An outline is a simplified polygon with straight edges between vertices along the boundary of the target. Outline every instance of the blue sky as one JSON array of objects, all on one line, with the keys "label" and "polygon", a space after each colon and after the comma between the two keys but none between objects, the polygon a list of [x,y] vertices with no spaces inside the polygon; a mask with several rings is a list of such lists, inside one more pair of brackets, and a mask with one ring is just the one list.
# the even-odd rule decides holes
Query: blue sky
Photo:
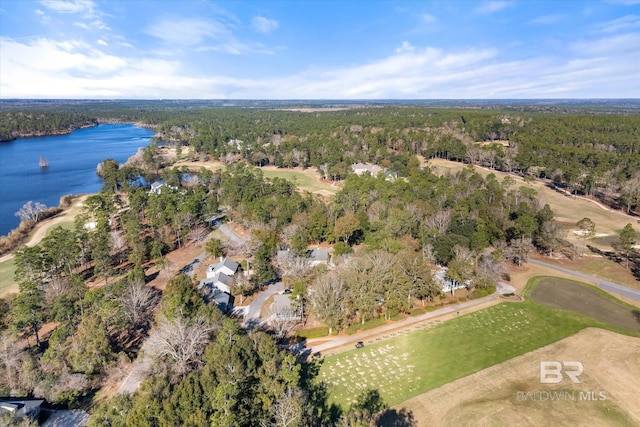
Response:
[{"label": "blue sky", "polygon": [[640,0],[579,1],[575,0],[539,1],[333,1],[221,1],[189,0],[181,1],[3,0],[0,4],[0,98],[215,99],[490,99],[519,98],[640,98]]}]

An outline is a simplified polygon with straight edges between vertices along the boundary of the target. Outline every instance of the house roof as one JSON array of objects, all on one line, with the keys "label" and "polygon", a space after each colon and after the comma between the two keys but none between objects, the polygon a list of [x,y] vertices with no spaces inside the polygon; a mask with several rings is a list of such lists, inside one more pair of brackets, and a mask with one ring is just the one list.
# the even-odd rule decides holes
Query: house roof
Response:
[{"label": "house roof", "polygon": [[42,427],[82,427],[87,425],[90,417],[85,410],[58,410],[52,413],[42,425]]},{"label": "house roof", "polygon": [[224,273],[220,272],[214,278],[214,282],[220,282],[226,285],[229,285],[231,281],[231,277],[230,277]]},{"label": "house roof", "polygon": [[41,399],[17,399],[7,398],[5,399],[0,399],[0,412],[4,412],[7,411],[13,413],[18,416],[28,416],[32,418],[37,417],[41,406],[45,401]]},{"label": "house roof", "polygon": [[351,165],[351,167],[354,172],[359,173],[368,172],[372,175],[376,175],[378,172],[383,171],[381,167],[377,165],[362,163],[356,163]]},{"label": "house roof", "polygon": [[216,292],[215,290],[210,300],[215,302],[219,305],[223,305],[228,306],[232,304],[233,304],[234,298],[233,296],[228,293],[217,290]]},{"label": "house roof", "polygon": [[327,262],[329,261],[331,252],[333,252],[333,249],[322,249],[318,248],[310,251],[308,256],[311,261],[323,262]]},{"label": "house roof", "polygon": [[225,258],[224,260],[218,263],[209,265],[208,270],[208,272],[216,272],[222,269],[222,268],[226,268],[230,270],[234,273],[236,272],[239,266],[239,264],[232,260],[228,258]]}]

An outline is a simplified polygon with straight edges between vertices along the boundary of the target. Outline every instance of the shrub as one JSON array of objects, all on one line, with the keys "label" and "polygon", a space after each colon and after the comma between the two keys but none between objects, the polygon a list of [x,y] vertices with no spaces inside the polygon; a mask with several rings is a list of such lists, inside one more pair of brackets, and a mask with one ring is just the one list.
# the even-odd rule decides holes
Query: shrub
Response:
[{"label": "shrub", "polygon": [[489,295],[489,293],[487,289],[475,289],[471,295],[470,298],[472,299],[476,299],[484,297],[488,295]]},{"label": "shrub", "polygon": [[358,323],[351,325],[344,331],[349,335],[355,334],[358,331],[364,331],[378,327],[386,324],[386,320],[382,317],[378,317],[365,322],[364,324]]},{"label": "shrub", "polygon": [[467,297],[460,297],[459,300],[459,302],[464,302],[468,300]]},{"label": "shrub", "polygon": [[344,254],[352,253],[353,249],[343,241],[338,241],[334,246],[334,256],[338,256]]},{"label": "shrub", "polygon": [[[323,327],[318,327],[306,329],[301,329],[295,332],[295,336],[296,340],[301,341],[307,339],[318,338],[325,337],[329,335],[329,328],[325,326],[321,326]],[[333,335],[337,335],[337,331],[334,331]]]},{"label": "shrub", "polygon": [[410,316],[417,316],[423,314],[425,314],[428,310],[429,307],[421,307],[423,308],[418,308],[414,309],[410,312]]}]

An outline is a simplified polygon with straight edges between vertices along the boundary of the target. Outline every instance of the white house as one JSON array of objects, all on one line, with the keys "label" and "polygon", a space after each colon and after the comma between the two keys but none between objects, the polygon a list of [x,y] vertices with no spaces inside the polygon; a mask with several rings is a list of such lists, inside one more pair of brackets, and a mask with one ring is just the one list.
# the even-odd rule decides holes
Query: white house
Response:
[{"label": "white house", "polygon": [[160,194],[162,190],[162,188],[167,184],[163,181],[153,181],[155,182],[151,183],[150,190],[149,194]]},{"label": "white house", "polygon": [[351,170],[358,175],[362,175],[369,172],[372,176],[376,176],[380,172],[383,170],[380,166],[364,163],[356,163],[351,165]]},{"label": "white house", "polygon": [[218,263],[209,265],[206,274],[206,279],[201,280],[198,289],[207,294],[211,295],[213,300],[220,306],[220,300],[223,296],[219,293],[231,294],[231,288],[232,276],[237,272],[239,265],[231,259],[225,258]]},{"label": "white house", "polygon": [[223,273],[228,276],[232,276],[238,271],[239,264],[228,258],[221,259],[219,263],[209,265],[206,274],[206,278],[211,278],[215,277],[219,273]]},{"label": "white house", "polygon": [[318,248],[308,252],[308,257],[310,262],[312,266],[316,266],[322,264],[329,265],[331,261],[331,255],[333,251],[333,248],[325,249]]},{"label": "white house", "polygon": [[471,280],[468,280],[464,283],[460,283],[446,276],[447,268],[445,267],[440,267],[434,274],[434,278],[440,286],[443,293],[450,292],[453,294],[455,290],[468,288],[471,284]]}]

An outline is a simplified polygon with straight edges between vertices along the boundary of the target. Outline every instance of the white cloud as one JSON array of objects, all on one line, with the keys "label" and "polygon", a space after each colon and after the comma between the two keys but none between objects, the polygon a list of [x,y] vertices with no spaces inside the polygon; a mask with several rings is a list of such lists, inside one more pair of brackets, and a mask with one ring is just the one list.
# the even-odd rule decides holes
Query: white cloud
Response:
[{"label": "white cloud", "polygon": [[539,16],[535,18],[528,22],[528,23],[532,24],[536,24],[547,25],[558,23],[566,18],[566,15],[560,14],[552,14],[550,15],[545,15]]},{"label": "white cloud", "polygon": [[273,50],[266,48],[260,44],[243,42],[237,39],[233,33],[232,24],[214,20],[195,18],[183,18],[179,19],[165,19],[157,22],[145,30],[146,33],[159,39],[173,48],[165,53],[171,55],[178,49],[184,47],[200,52],[215,51],[235,55],[241,55],[249,53],[272,54]]},{"label": "white cloud", "polygon": [[42,10],[38,9],[37,8],[34,12],[39,15],[44,16],[45,14]]},{"label": "white cloud", "polygon": [[488,14],[496,12],[504,9],[508,7],[512,6],[512,3],[508,1],[486,1],[481,4],[475,9],[476,12],[482,14]]},{"label": "white cloud", "polygon": [[101,13],[97,10],[94,2],[89,0],[41,0],[40,3],[48,9],[58,13],[67,14],[76,14],[87,20],[86,22],[74,22],[73,25],[86,30],[110,30],[109,26],[101,19]]},{"label": "white cloud", "polygon": [[253,30],[262,33],[266,34],[270,33],[276,29],[277,29],[279,25],[278,21],[270,19],[261,16],[257,16],[252,19],[251,26]]},{"label": "white cloud", "polygon": [[92,14],[94,13],[95,4],[89,0],[41,0],[39,3],[51,10],[60,13],[69,13],[73,14],[77,13]]},{"label": "white cloud", "polygon": [[629,15],[613,20],[597,24],[595,27],[596,32],[605,33],[614,33],[623,30],[631,29],[640,28],[640,16],[634,15]]},{"label": "white cloud", "polygon": [[431,24],[436,22],[437,20],[438,19],[434,16],[427,13],[423,13],[420,17],[421,22],[425,24]]},{"label": "white cloud", "polygon": [[454,50],[412,45],[407,41],[387,56],[368,62],[334,69],[317,67],[276,77],[237,78],[223,75],[207,74],[174,60],[132,52],[130,56],[112,56],[102,50],[100,41],[95,47],[76,40],[35,39],[29,42],[4,38],[0,42],[3,59],[0,63],[0,91],[2,97],[79,98],[195,98],[282,99],[435,98],[521,98],[640,97],[640,72],[635,64],[640,63],[640,34],[631,33],[582,41],[569,45],[565,56],[536,56],[523,60],[508,60],[497,49],[473,48]]},{"label": "white cloud", "polygon": [[108,43],[105,41],[101,39],[98,39],[96,43],[103,46],[108,46]]},{"label": "white cloud", "polygon": [[225,25],[217,21],[198,18],[193,18],[189,19],[183,18],[178,19],[164,19],[157,22],[152,25],[145,30],[146,33],[163,41],[169,44],[185,46],[194,46],[199,44],[208,38],[217,39],[224,35],[228,36],[232,33]]},{"label": "white cloud", "polygon": [[396,49],[396,53],[402,53],[413,52],[415,49],[409,42],[405,41],[403,41],[401,47],[400,47]]}]

